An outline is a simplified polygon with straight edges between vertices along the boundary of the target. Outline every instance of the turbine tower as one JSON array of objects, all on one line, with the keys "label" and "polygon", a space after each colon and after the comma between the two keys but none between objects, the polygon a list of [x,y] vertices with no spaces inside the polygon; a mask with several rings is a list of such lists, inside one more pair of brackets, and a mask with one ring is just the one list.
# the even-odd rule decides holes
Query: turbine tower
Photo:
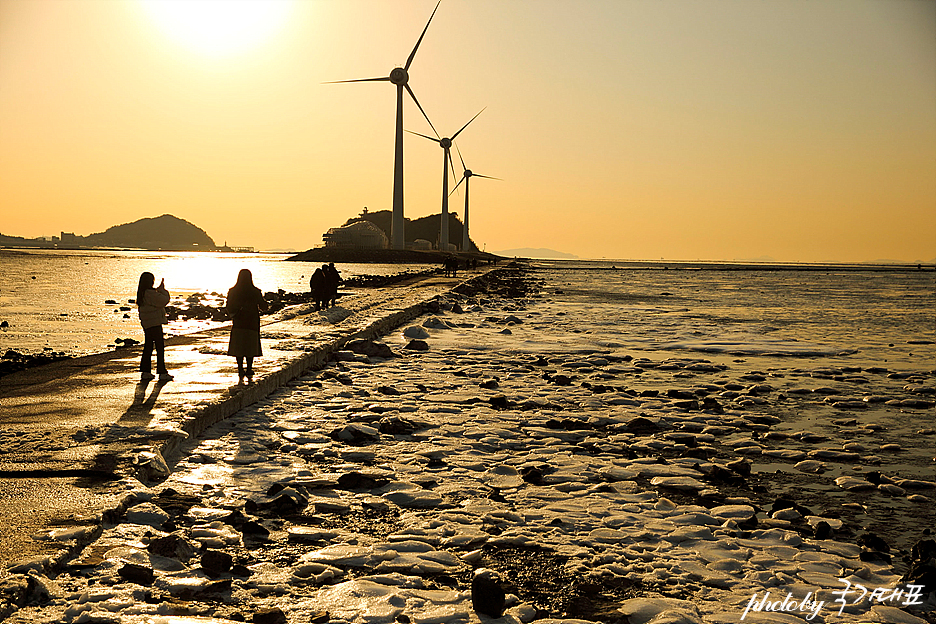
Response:
[{"label": "turbine tower", "polygon": [[463,225],[462,251],[467,251],[470,244],[469,233],[469,183],[471,177],[475,177],[499,180],[501,179],[476,173],[467,168],[458,148],[456,147],[464,172],[462,178],[453,189],[453,193],[463,180],[466,186],[465,193],[465,201]]},{"label": "turbine tower", "polygon": [[449,243],[448,216],[448,172],[450,165],[452,169],[453,179],[455,177],[454,166],[451,162],[450,149],[453,144],[454,139],[483,111],[483,109],[470,120],[450,138],[436,138],[410,131],[411,133],[436,142],[443,148],[443,170],[442,201],[439,246],[440,250],[447,251]]},{"label": "turbine tower", "polygon": [[408,83],[409,77],[408,71],[420,44],[441,1],[439,0],[418,40],[403,67],[395,67],[387,77],[338,81],[331,83],[367,82],[372,81],[388,81],[396,86],[396,121],[393,192],[391,231],[391,249],[405,249],[403,174],[403,93],[405,89],[424,116],[434,132],[438,134],[417,99]]}]

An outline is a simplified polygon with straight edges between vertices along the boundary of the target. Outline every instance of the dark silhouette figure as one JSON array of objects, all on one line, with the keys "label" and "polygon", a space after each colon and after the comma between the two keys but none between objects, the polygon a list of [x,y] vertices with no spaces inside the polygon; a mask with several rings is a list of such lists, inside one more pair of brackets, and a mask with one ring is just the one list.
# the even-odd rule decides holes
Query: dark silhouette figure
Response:
[{"label": "dark silhouette figure", "polygon": [[[252,367],[254,358],[262,355],[260,335],[260,313],[267,310],[267,304],[259,288],[254,286],[251,272],[247,269],[243,269],[239,272],[236,284],[228,291],[226,307],[228,315],[233,320],[227,354],[235,357],[237,362],[239,383],[246,378],[248,382],[252,381],[253,373]],[[246,358],[246,368],[243,364]]]},{"label": "dark silhouette figure", "polygon": [[154,378],[151,372],[151,362],[153,350],[155,349],[157,362],[156,368],[160,381],[170,381],[174,378],[168,373],[165,362],[163,325],[168,322],[165,308],[170,300],[170,295],[165,287],[163,279],[156,288],[154,274],[146,271],[140,275],[136,300],[140,320],[144,333],[144,343],[140,366],[141,382],[145,382]]},{"label": "dark silhouette figure", "polygon": [[323,265],[322,270],[325,275],[328,288],[327,290],[329,297],[328,303],[333,307],[336,305],[339,285],[343,282],[339,272],[332,262],[327,265]]},{"label": "dark silhouette figure", "polygon": [[322,268],[317,268],[314,272],[310,279],[310,288],[313,299],[315,303],[315,310],[319,310],[327,307],[328,301],[328,283],[327,278]]},{"label": "dark silhouette figure", "polygon": [[458,266],[458,261],[456,257],[450,255],[446,256],[443,262],[444,276],[447,277],[456,277],[457,270]]}]

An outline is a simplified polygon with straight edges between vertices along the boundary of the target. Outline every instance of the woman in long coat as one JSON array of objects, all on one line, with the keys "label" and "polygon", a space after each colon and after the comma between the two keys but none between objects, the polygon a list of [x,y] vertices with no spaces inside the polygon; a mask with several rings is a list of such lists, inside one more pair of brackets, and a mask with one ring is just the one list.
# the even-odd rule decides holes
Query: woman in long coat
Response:
[{"label": "woman in long coat", "polygon": [[[253,376],[252,364],[254,358],[262,355],[260,335],[260,311],[267,311],[267,304],[259,288],[254,286],[251,272],[247,269],[243,269],[239,272],[236,284],[228,291],[226,307],[229,317],[233,320],[227,354],[235,357],[237,362],[239,382],[243,381],[245,377],[250,382]],[[246,359],[246,369],[244,365]]]}]

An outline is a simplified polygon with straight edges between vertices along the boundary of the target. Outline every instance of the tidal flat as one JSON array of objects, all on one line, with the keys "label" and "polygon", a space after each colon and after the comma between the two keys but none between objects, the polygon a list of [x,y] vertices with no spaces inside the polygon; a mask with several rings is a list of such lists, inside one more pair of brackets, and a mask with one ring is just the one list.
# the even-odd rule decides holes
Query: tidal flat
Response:
[{"label": "tidal flat", "polygon": [[[935,486],[932,475],[934,373],[924,367],[855,359],[836,345],[811,344],[808,357],[755,352],[756,340],[715,353],[712,340],[695,339],[708,353],[633,347],[607,309],[582,296],[567,273],[518,271],[512,298],[461,287],[440,302],[440,310],[385,338],[382,344],[351,344],[328,364],[190,440],[168,478],[157,483],[124,480],[125,502],[98,537],[55,579],[32,572],[35,603],[11,614],[9,622],[221,623],[226,622],[630,622],[933,622],[933,586],[923,584],[927,561],[912,562],[911,547],[933,537]],[[501,619],[474,610],[471,575],[480,567],[494,571],[505,593]],[[687,303],[644,313],[665,333]]]}]

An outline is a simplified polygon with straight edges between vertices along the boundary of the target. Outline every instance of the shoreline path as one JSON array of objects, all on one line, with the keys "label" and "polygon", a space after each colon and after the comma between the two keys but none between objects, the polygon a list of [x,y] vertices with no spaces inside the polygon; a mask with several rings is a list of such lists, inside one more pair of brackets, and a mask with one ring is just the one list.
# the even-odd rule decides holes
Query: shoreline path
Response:
[{"label": "shoreline path", "polygon": [[34,539],[49,523],[82,525],[82,520],[113,508],[122,496],[109,482],[138,463],[138,474],[163,470],[158,453],[170,460],[182,441],[264,397],[307,370],[323,365],[332,353],[352,339],[375,337],[431,309],[431,302],[462,281],[484,275],[490,267],[464,273],[459,280],[434,276],[418,276],[381,288],[366,288],[342,297],[338,306],[318,313],[310,303],[292,307],[262,320],[264,356],[256,360],[256,378],[251,385],[238,385],[235,359],[226,355],[229,326],[167,338],[166,358],[175,380],[168,383],[139,383],[139,347],[70,359],[0,377],[0,527],[0,570],[21,559],[44,559],[52,568],[69,557],[78,545],[65,549],[60,542]]},{"label": "shoreline path", "polygon": [[[681,395],[659,400],[626,392],[619,382],[635,365],[577,342],[536,304],[537,278],[505,266],[462,281],[431,278],[342,300],[340,308],[283,319],[263,326],[265,354],[255,386],[231,388],[236,368],[223,353],[224,331],[180,339],[169,351],[177,381],[135,392],[135,352],[94,364],[58,395],[30,407],[39,421],[57,405],[80,403],[88,410],[56,417],[57,434],[45,439],[23,418],[5,435],[4,448],[18,444],[21,463],[58,438],[61,448],[44,451],[48,474],[80,453],[90,467],[79,479],[99,480],[116,470],[136,474],[89,488],[98,504],[109,490],[111,512],[91,523],[92,507],[47,534],[46,552],[14,564],[0,581],[0,612],[12,624],[93,623],[122,624],[392,624],[527,624],[725,624],[745,621],[783,624],[877,622],[917,624],[932,620],[933,595],[913,588],[876,544],[859,545],[840,520],[790,501],[763,502],[765,476],[752,474],[746,452],[730,449],[733,439],[765,440],[777,418],[711,401],[686,411]],[[723,367],[674,358],[648,383],[664,386],[686,374],[722,375]],[[491,583],[471,580],[478,568],[494,569],[508,595],[481,591]],[[111,375],[113,397],[86,388],[100,375]],[[151,450],[154,444],[170,455],[171,472]],[[370,339],[413,321],[381,344]],[[899,483],[933,489],[931,482],[907,479]],[[306,359],[293,374],[284,372],[298,356]],[[10,395],[0,383],[0,400],[6,408]]]}]

